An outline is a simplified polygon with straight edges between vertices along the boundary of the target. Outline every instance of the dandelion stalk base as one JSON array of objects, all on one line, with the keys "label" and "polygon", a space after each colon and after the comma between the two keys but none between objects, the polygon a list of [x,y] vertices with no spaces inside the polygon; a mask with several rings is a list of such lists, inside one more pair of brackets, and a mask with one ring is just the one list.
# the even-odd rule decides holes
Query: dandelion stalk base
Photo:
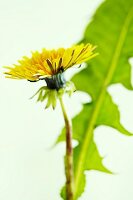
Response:
[{"label": "dandelion stalk base", "polygon": [[70,121],[66,112],[62,98],[61,96],[59,99],[63,114],[66,128],[66,148],[65,165],[66,181],[66,200],[73,200],[74,198],[74,183],[73,166],[73,156],[72,139],[72,130],[71,121]]}]

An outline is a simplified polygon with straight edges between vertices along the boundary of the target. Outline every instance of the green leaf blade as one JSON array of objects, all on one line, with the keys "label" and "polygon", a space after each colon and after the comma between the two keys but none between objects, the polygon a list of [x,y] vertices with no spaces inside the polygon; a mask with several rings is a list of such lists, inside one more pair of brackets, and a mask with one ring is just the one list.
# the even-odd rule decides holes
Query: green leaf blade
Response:
[{"label": "green leaf blade", "polygon": [[[102,163],[103,159],[99,153],[95,143],[93,139],[94,137],[93,132],[94,134],[95,127],[103,125],[109,126],[114,128],[120,132],[125,135],[130,135],[132,134],[122,126],[120,122],[120,115],[119,110],[117,106],[113,101],[107,90],[111,84],[119,83],[131,91],[133,88],[131,82],[131,67],[129,63],[129,58],[133,57],[133,0],[124,1],[126,0],[106,0],[98,9],[95,14],[91,23],[87,27],[82,42],[87,43],[89,42],[98,45],[98,50],[100,55],[87,64],[87,67],[73,77],[72,80],[78,90],[88,93],[92,98],[92,102],[84,105],[82,110],[73,120],[73,129],[74,133],[73,138],[79,142],[77,147],[74,150],[74,160],[75,182],[75,195],[74,200],[77,200],[84,190],[84,184],[80,185],[83,180],[85,170],[90,170],[92,169],[109,173],[111,173]],[[63,134],[66,132],[63,132],[61,136],[63,140]]]}]

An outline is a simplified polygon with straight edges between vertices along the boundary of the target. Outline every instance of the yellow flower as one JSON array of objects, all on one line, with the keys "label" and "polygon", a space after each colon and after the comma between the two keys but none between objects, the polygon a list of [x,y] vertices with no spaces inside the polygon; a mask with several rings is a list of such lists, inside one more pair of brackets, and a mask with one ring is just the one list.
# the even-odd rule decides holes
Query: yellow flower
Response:
[{"label": "yellow flower", "polygon": [[9,71],[5,73],[7,78],[20,79],[26,79],[30,81],[37,81],[41,79],[49,78],[55,75],[59,74],[63,72],[69,68],[75,65],[80,64],[96,56],[96,53],[93,52],[96,47],[91,45],[92,44],[82,44],[78,45],[75,45],[70,48],[64,49],[65,48],[60,48],[56,50],[49,50],[43,49],[41,53],[37,52],[39,51],[32,52],[32,56],[30,58],[25,56],[24,55],[23,59],[18,61],[18,64],[14,64],[14,67],[5,67],[10,70]]},{"label": "yellow flower", "polygon": [[92,46],[91,44],[81,44],[79,45],[75,45],[70,48],[64,49],[65,48],[60,48],[56,50],[49,50],[43,49],[41,53],[40,54],[37,50],[36,52],[32,52],[32,56],[29,58],[25,56],[24,55],[23,59],[18,61],[18,64],[14,64],[14,67],[6,67],[9,71],[5,73],[7,78],[20,79],[27,79],[27,80],[32,82],[41,80],[45,80],[47,85],[40,88],[33,97],[37,95],[38,95],[38,97],[37,101],[46,101],[46,108],[50,107],[52,105],[53,109],[56,107],[57,99],[61,97],[66,92],[69,96],[76,90],[74,84],[70,81],[66,81],[64,77],[64,71],[73,66],[78,64],[80,65],[84,62],[89,60],[97,55],[97,53],[94,53],[96,46]]}]

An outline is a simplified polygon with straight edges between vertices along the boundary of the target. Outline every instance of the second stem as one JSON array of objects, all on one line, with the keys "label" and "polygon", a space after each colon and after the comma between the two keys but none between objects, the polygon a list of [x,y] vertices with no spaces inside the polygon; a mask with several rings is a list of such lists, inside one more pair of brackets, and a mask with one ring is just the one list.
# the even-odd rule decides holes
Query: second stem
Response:
[{"label": "second stem", "polygon": [[66,181],[66,200],[73,200],[74,198],[74,183],[73,166],[73,156],[72,139],[72,128],[71,121],[70,121],[65,109],[64,104],[61,96],[60,98],[59,98],[63,114],[66,128],[66,148],[65,165]]}]

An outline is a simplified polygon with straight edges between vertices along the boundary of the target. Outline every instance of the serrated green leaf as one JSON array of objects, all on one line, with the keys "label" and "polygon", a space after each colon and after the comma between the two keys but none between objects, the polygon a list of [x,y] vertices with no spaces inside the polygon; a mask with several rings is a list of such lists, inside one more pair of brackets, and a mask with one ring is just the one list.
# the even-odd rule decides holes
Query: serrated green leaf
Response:
[{"label": "serrated green leaf", "polygon": [[116,129],[120,132],[126,135],[131,136],[132,136],[132,134],[124,128],[120,122],[120,115],[118,107],[112,100],[111,96],[107,93],[106,92],[101,108],[103,109],[100,109],[97,119],[96,124],[97,126],[102,125],[110,126]]},{"label": "serrated green leaf", "polygon": [[[133,42],[133,38],[130,37],[130,42],[128,40],[128,35],[132,33],[130,31],[133,26],[133,1],[129,1],[119,0],[115,1],[113,0],[109,0],[102,4],[102,5],[98,10],[92,22],[86,30],[85,35],[83,41],[88,41],[95,42],[99,47],[100,56],[98,57],[89,64],[88,67],[74,77],[73,80],[77,88],[83,91],[87,92],[91,95],[93,100],[91,106],[92,106],[91,113],[88,112],[88,126],[87,130],[84,135],[82,142],[80,142],[81,147],[79,151],[75,172],[76,187],[75,196],[75,200],[80,194],[78,190],[84,169],[87,158],[91,164],[92,160],[91,156],[88,156],[88,152],[91,148],[91,144],[93,137],[93,133],[95,126],[102,125],[107,125],[115,128],[124,134],[129,135],[131,134],[124,129],[120,122],[120,115],[117,106],[113,102],[111,98],[107,92],[107,88],[109,84],[116,83],[122,83],[127,89],[132,89],[131,82],[131,71],[128,59],[131,56],[133,56],[131,46],[129,52],[127,46],[129,42],[129,46]],[[86,80],[86,85],[82,86],[82,81],[79,80],[81,75],[81,80]],[[114,21],[115,23],[108,25],[109,21]],[[96,165],[97,167],[97,162],[95,162],[94,170]],[[107,11],[106,18],[104,14]],[[97,171],[101,169],[98,166]],[[96,161],[98,160],[98,155]],[[87,110],[84,111],[87,112]]]},{"label": "serrated green leaf", "polygon": [[[88,26],[83,37],[82,42],[87,43],[89,42],[97,45],[100,55],[87,64],[87,67],[73,77],[72,79],[77,89],[87,93],[92,96],[92,102],[84,105],[82,111],[73,120],[73,131],[74,133],[73,138],[78,140],[79,144],[74,150],[74,163],[75,185],[75,189],[74,200],[78,199],[84,190],[85,184],[81,184],[83,181],[84,171],[92,169],[96,170],[111,173],[102,163],[102,158],[99,153],[95,143],[93,139],[93,135],[95,128],[100,125],[104,125],[109,126],[114,128],[123,134],[128,135],[132,135],[120,124],[120,115],[118,107],[114,103],[112,99],[107,90],[108,86],[115,83],[120,83],[129,90],[133,89],[131,82],[131,67],[129,63],[129,58],[133,56],[133,0],[106,0],[98,9],[95,14],[92,21]],[[64,129],[63,131],[59,138],[58,137],[58,142],[64,140]]]}]

